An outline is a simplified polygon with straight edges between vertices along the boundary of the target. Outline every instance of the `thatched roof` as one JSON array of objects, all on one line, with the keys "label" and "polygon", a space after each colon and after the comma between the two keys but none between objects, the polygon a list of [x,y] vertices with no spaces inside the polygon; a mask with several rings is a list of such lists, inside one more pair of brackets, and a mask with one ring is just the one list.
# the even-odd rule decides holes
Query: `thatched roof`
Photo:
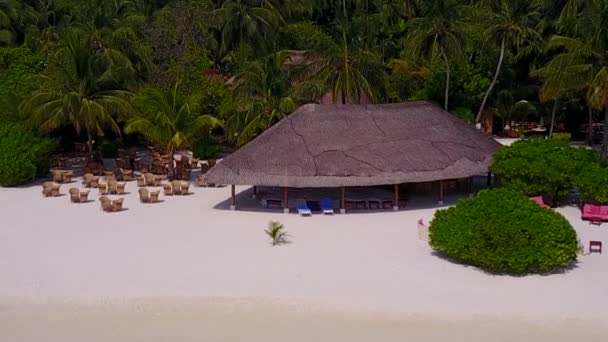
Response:
[{"label": "thatched roof", "polygon": [[379,185],[461,178],[487,173],[493,155],[500,145],[492,138],[482,134],[474,128],[434,105],[426,102],[412,102],[397,104],[369,105],[305,105],[223,160],[208,172],[207,179],[210,183],[224,184],[299,187],[327,187]]}]

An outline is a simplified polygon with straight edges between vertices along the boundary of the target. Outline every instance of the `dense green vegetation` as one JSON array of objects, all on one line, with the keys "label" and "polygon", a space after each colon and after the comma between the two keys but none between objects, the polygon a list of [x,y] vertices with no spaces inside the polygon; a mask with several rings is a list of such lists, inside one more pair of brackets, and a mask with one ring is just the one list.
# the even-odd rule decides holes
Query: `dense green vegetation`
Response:
[{"label": "dense green vegetation", "polygon": [[548,195],[558,201],[564,198],[573,188],[576,179],[582,171],[599,163],[598,158],[595,152],[582,148],[573,147],[559,139],[531,139],[516,142],[510,146],[501,148],[496,154],[491,168],[494,173],[499,176],[507,186],[526,195]]},{"label": "dense green vegetation", "polygon": [[586,167],[576,176],[576,184],[580,194],[581,201],[586,202],[594,202],[608,204],[608,180],[608,168],[604,167],[599,164],[593,164]]},{"label": "dense green vegetation", "polygon": [[479,267],[490,272],[515,274],[542,273],[569,266],[577,259],[578,243],[575,231],[565,218],[553,210],[543,209],[520,193],[505,189],[481,191],[476,197],[460,200],[455,207],[437,211],[429,229],[431,247],[461,262]]},{"label": "dense green vegetation", "polygon": [[48,169],[49,156],[55,145],[55,141],[51,139],[37,136],[20,125],[16,124],[5,124],[0,125],[0,159],[0,186],[14,186],[29,182]]},{"label": "dense green vegetation", "polygon": [[[603,0],[379,0],[375,1],[351,0],[89,0],[0,0],[0,117],[29,125],[42,135],[60,131],[87,143],[91,152],[107,132],[119,137],[135,133],[170,151],[204,141],[239,147],[305,103],[324,101],[339,103],[397,102],[412,100],[431,100],[474,125],[484,115],[493,115],[496,133],[515,120],[543,121],[552,131],[569,130],[575,138],[582,138],[580,125],[608,121],[608,24],[608,3]],[[604,135],[602,157],[608,153],[608,133]],[[180,100],[179,106],[165,107],[170,99]]]}]

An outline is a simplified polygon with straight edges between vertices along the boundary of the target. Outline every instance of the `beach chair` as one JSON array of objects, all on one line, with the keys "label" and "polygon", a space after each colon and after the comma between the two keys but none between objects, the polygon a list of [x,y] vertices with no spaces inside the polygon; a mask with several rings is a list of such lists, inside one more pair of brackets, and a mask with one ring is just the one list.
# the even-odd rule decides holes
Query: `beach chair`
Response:
[{"label": "beach chair", "polygon": [[172,196],[173,194],[172,188],[171,184],[167,184],[166,183],[162,184],[165,196]]},{"label": "beach chair", "polygon": [[84,203],[88,201],[88,196],[90,192],[90,190],[87,191],[79,192],[79,201],[80,203]]},{"label": "beach chair", "polygon": [[133,171],[131,170],[127,170],[120,168],[119,170],[122,176],[123,181],[130,181],[134,180],[133,175]]},{"label": "beach chair", "polygon": [[116,200],[113,200],[112,202],[112,206],[114,211],[121,211],[123,210],[123,206],[124,198],[120,198]]},{"label": "beach chair", "polygon": [[302,216],[310,216],[313,214],[312,213],[310,209],[304,200],[297,200],[296,203],[296,209],[299,215]]},{"label": "beach chair", "polygon": [[154,187],[158,187],[161,186],[161,181],[162,183],[163,177],[161,176],[153,176],[153,185]]},{"label": "beach chair", "polygon": [[143,203],[149,203],[150,201],[149,191],[145,188],[140,188],[138,190],[140,201]]},{"label": "beach chair", "polygon": [[181,194],[183,195],[187,195],[191,192],[189,192],[190,182],[183,182],[181,185]]},{"label": "beach chair", "polygon": [[92,177],[94,177],[95,176],[91,173],[85,173],[83,176],[83,178],[82,185],[88,188],[89,187],[91,187],[90,182],[91,184]]},{"label": "beach chair", "polygon": [[146,185],[146,181],[143,175],[141,176],[136,178],[138,188],[139,187],[145,187]]},{"label": "beach chair", "polygon": [[59,196],[60,194],[60,184],[53,184],[50,188],[50,196],[55,197]]},{"label": "beach chair", "polygon": [[100,196],[107,195],[109,194],[108,189],[108,185],[106,184],[98,184],[97,188]]},{"label": "beach chair", "polygon": [[117,192],[117,186],[118,184],[116,180],[115,179],[112,179],[108,180],[108,192],[111,194],[116,194]]},{"label": "beach chair", "polygon": [[90,187],[97,188],[99,186],[99,182],[100,176],[92,176],[90,182]]},{"label": "beach chair", "polygon": [[146,172],[143,176],[145,180],[145,184],[148,186],[154,186],[154,176],[152,173]]},{"label": "beach chair", "polygon": [[197,179],[197,186],[202,187],[207,187],[207,185],[206,180],[204,175],[198,175],[196,181]]},{"label": "beach chair", "polygon": [[152,203],[157,203],[159,200],[159,196],[161,191],[159,189],[158,191],[154,191],[149,193],[150,201]]},{"label": "beach chair", "polygon": [[124,195],[125,193],[126,183],[117,183],[116,188],[116,193],[119,195]]},{"label": "beach chair", "polygon": [[332,215],[334,214],[333,200],[331,198],[327,198],[327,197],[322,199],[320,204],[323,214],[327,214]]},{"label": "beach chair", "polygon": [[114,206],[112,205],[112,201],[107,197],[106,196],[102,196],[99,198],[100,204],[101,202],[101,207],[104,212],[110,212],[114,211]]},{"label": "beach chair", "polygon": [[53,182],[48,181],[43,183],[43,188],[42,193],[44,197],[50,197],[52,193],[52,188],[54,184]]},{"label": "beach chair", "polygon": [[62,182],[65,183],[70,183],[72,182],[72,178],[73,174],[71,171],[62,171]]},{"label": "beach chair", "polygon": [[171,183],[174,195],[181,195],[181,182],[176,180],[172,181]]},{"label": "beach chair", "polygon": [[73,187],[69,189],[70,201],[73,203],[79,203],[80,201],[80,192],[78,188]]},{"label": "beach chair", "polygon": [[583,220],[588,220],[592,222],[598,222],[600,223],[604,221],[608,221],[608,206],[604,205],[600,205],[588,203],[583,204],[582,217]]},{"label": "beach chair", "polygon": [[53,182],[60,183],[64,182],[63,181],[63,175],[61,171],[57,170],[53,170],[51,173]]}]

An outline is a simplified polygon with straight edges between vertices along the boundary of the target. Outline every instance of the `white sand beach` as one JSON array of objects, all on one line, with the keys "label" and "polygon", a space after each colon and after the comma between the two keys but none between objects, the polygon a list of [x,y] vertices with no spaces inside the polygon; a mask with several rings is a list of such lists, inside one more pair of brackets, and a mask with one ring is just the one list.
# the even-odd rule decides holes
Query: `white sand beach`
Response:
[{"label": "white sand beach", "polygon": [[[16,188],[0,188],[2,224],[0,228],[0,335],[3,341],[128,341],[276,341],[302,341],[314,338],[321,341],[392,341],[410,337],[420,340],[508,341],[512,340],[561,341],[584,338],[588,341],[604,341],[608,332],[608,257],[604,254],[580,255],[578,265],[560,274],[515,277],[490,274],[442,259],[417,237],[416,220],[430,221],[437,206],[420,209],[303,218],[279,212],[227,211],[230,188],[193,188],[194,195],[164,198],[161,204],[143,204],[138,201],[133,181],[127,187],[124,212],[107,214],[100,210],[95,190],[94,203],[71,204],[68,197],[42,198],[39,185]],[[575,206],[556,209],[570,220],[586,247],[591,239],[608,243],[608,225],[594,226],[580,220],[580,211]],[[263,230],[270,220],[280,220],[289,232],[290,243],[273,248]],[[237,192],[250,191],[247,187],[237,187]],[[61,186],[64,194],[70,185]]]}]

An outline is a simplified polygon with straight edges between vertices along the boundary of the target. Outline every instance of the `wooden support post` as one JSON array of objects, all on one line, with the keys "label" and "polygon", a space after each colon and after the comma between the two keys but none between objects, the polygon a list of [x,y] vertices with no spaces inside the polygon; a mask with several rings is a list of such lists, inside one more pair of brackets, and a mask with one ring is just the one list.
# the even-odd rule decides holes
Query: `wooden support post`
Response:
[{"label": "wooden support post", "polygon": [[492,186],[492,172],[488,172],[487,177],[487,186],[490,187]]},{"label": "wooden support post", "polygon": [[236,193],[235,186],[233,183],[231,186],[231,201],[230,210],[236,210]]},{"label": "wooden support post", "polygon": [[399,209],[399,185],[397,184],[394,185],[393,204],[393,209],[394,211],[398,211]]},{"label": "wooden support post", "polygon": [[443,205],[444,203],[443,184],[443,180],[439,180],[439,198],[438,203],[439,205]]},{"label": "wooden support post", "polygon": [[257,198],[257,186],[253,186],[253,191],[252,198],[255,199]]},{"label": "wooden support post", "polygon": [[283,189],[283,209],[284,213],[289,213],[288,196],[288,189],[289,188],[285,187]]},{"label": "wooden support post", "polygon": [[346,213],[345,202],[345,187],[341,187],[340,202],[340,212],[341,214],[345,214]]}]

